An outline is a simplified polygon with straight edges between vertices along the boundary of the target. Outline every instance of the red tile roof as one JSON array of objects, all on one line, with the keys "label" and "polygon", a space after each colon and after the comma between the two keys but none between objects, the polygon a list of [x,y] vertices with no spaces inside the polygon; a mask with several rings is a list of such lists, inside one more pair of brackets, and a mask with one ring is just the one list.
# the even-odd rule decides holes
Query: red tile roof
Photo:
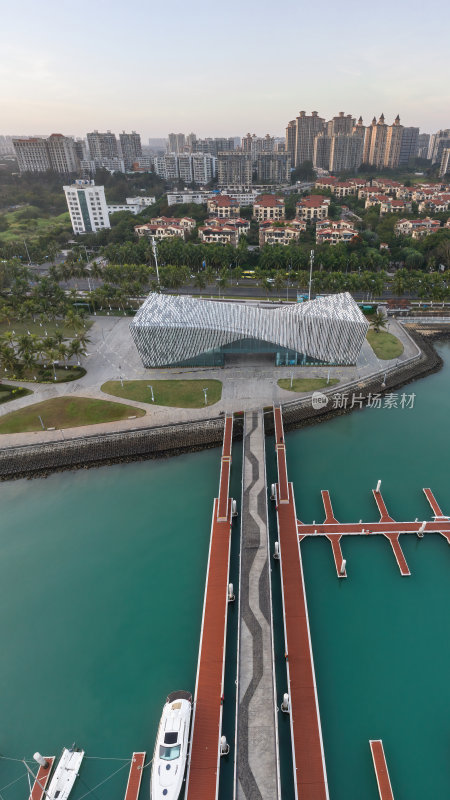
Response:
[{"label": "red tile roof", "polygon": [[254,205],[256,206],[271,207],[284,206],[284,199],[275,195],[271,194],[264,194],[256,198]]}]

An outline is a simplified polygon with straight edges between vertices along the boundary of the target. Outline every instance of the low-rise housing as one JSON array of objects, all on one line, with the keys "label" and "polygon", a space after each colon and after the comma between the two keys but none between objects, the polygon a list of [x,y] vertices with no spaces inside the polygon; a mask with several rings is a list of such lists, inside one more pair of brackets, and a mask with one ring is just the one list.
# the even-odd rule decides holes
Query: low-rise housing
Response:
[{"label": "low-rise housing", "polygon": [[296,203],[296,218],[306,220],[304,221],[315,220],[320,220],[328,217],[328,211],[330,203],[330,198],[322,195],[311,195],[302,199]]},{"label": "low-rise housing", "polygon": [[440,222],[429,217],[412,220],[406,219],[402,219],[397,222],[394,228],[395,234],[398,236],[403,235],[418,239],[433,233],[440,228]]},{"label": "low-rise housing", "polygon": [[358,232],[351,223],[345,220],[325,220],[316,223],[316,243],[320,244],[327,243],[333,245],[342,242],[348,242],[358,236]]},{"label": "low-rise housing", "polygon": [[220,195],[215,195],[207,200],[207,207],[208,213],[222,219],[227,219],[240,216],[240,207],[238,201],[227,195],[222,194]]},{"label": "low-rise housing", "polygon": [[340,197],[345,197],[351,195],[355,195],[357,192],[357,187],[353,183],[349,181],[345,181],[341,182],[337,181],[334,185],[330,186],[331,191],[335,196]]},{"label": "low-rise housing", "polygon": [[418,208],[419,212],[424,212],[429,211],[432,213],[442,213],[448,211],[450,206],[450,194],[445,193],[441,193],[430,199],[424,200],[418,204]]},{"label": "low-rise housing", "polygon": [[238,234],[238,236],[247,234],[250,229],[250,221],[242,218],[234,218],[224,219],[217,217],[211,217],[206,219],[204,225],[206,227],[213,227],[218,228],[224,225],[226,225],[236,230]]},{"label": "low-rise housing", "polygon": [[107,204],[109,215],[121,211],[128,211],[135,215],[140,213],[147,208],[156,202],[156,198],[151,196],[145,197],[137,196],[139,197],[134,197],[126,198],[126,204]]},{"label": "low-rise housing", "polygon": [[135,226],[134,229],[138,237],[146,236],[149,238],[163,239],[167,238],[178,237],[185,239],[187,234],[195,228],[196,224],[195,220],[189,217],[179,218],[157,217],[142,225]]},{"label": "low-rise housing", "polygon": [[253,217],[260,222],[271,220],[280,220],[285,218],[285,203],[283,198],[272,194],[263,194],[256,198],[253,208]]},{"label": "low-rise housing", "polygon": [[314,184],[315,188],[321,188],[325,189],[330,188],[338,182],[338,178],[334,176],[330,176],[326,177],[317,178]]},{"label": "low-rise housing", "polygon": [[259,229],[259,243],[261,247],[266,244],[271,245],[280,244],[284,246],[288,245],[299,240],[300,234],[307,229],[306,223],[302,220],[296,219],[287,221],[279,222],[266,221],[261,223]]},{"label": "low-rise housing", "polygon": [[235,248],[237,245],[240,233],[236,226],[229,222],[223,221],[210,225],[206,224],[212,220],[207,220],[204,226],[199,227],[199,237],[202,242],[209,244],[230,244]]}]

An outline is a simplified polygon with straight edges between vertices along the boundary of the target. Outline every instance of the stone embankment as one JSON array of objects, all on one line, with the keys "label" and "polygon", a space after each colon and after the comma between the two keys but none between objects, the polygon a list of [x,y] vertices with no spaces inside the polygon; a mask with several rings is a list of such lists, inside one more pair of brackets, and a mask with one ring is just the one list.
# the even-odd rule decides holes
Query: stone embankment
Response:
[{"label": "stone embankment", "polygon": [[[7,448],[0,450],[0,480],[46,475],[59,470],[75,469],[169,456],[219,446],[223,436],[223,415],[210,419],[107,434],[86,436],[58,442],[33,444]],[[408,383],[440,369],[443,363],[434,348],[429,336],[423,337],[415,328],[408,331],[420,349],[420,355],[397,367],[387,374],[383,385],[383,372],[355,383],[339,386],[339,393],[353,392],[362,398],[362,406],[366,405],[369,395],[393,392]],[[286,430],[318,423],[344,413],[349,413],[351,408],[332,408],[330,401],[325,408],[313,409],[310,397],[283,404],[283,417]],[[242,416],[238,414],[235,418],[234,438],[242,437]],[[271,413],[265,413],[265,433],[273,433],[273,417]],[[434,331],[433,338],[447,335],[445,331]]]}]

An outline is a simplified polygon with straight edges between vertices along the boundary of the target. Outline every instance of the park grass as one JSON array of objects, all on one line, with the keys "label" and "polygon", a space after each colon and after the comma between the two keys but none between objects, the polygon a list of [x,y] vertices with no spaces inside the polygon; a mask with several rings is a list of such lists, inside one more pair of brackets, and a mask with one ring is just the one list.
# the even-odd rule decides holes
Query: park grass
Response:
[{"label": "park grass", "polygon": [[77,397],[61,397],[48,400],[28,406],[0,417],[0,434],[5,434],[38,431],[43,429],[38,416],[41,417],[45,428],[67,428],[104,423],[127,419],[132,415],[140,417],[146,414],[144,410],[113,402],[96,399]]},{"label": "park grass", "polygon": [[19,398],[28,395],[32,394],[32,391],[23,387],[6,384],[0,382],[0,404],[2,404]]},{"label": "park grass", "polygon": [[9,227],[4,231],[0,231],[0,242],[5,243],[24,238],[31,240],[40,236],[46,236],[63,232],[71,233],[72,229],[70,222],[70,216],[68,211],[56,216],[38,216],[34,219],[21,219],[21,214],[25,209],[29,208],[41,213],[35,206],[25,206],[12,212],[7,212],[1,215],[6,221]]},{"label": "park grass", "polygon": [[[53,336],[57,333],[62,333],[65,339],[74,339],[77,333],[70,327],[65,325],[62,320],[57,324],[53,321],[40,324],[37,319],[35,323],[32,319],[18,321],[13,319],[9,321],[4,321],[0,323],[0,336],[8,332],[15,332],[15,336],[27,335],[29,331],[30,334],[39,336],[41,338],[45,338],[45,330],[49,336]],[[85,319],[85,327],[82,332],[87,332],[93,324],[93,320]]]},{"label": "park grass", "polygon": [[[123,381],[123,388],[120,381],[109,381],[100,386],[103,392],[122,398],[154,405],[184,408],[199,408],[204,406],[205,402],[203,389],[207,387],[207,406],[213,405],[220,400],[222,393],[222,383],[217,380],[149,380]],[[148,385],[152,385],[155,399],[153,404],[151,398],[151,392]]]},{"label": "park grass", "polygon": [[367,334],[367,339],[377,357],[382,360],[389,360],[397,358],[403,353],[403,345],[399,339],[389,332],[381,330],[377,332],[373,330],[369,330]]},{"label": "park grass", "polygon": [[42,365],[35,368],[21,371],[20,376],[6,373],[6,377],[10,380],[16,380],[40,383],[50,383],[55,384],[69,382],[81,379],[86,373],[86,369],[80,366],[68,366],[67,369],[65,367],[55,366],[55,370],[49,364],[46,369]]},{"label": "park grass", "polygon": [[336,385],[340,381],[336,378],[330,378],[327,384],[327,379],[325,378],[315,377],[317,378],[294,378],[291,386],[291,378],[283,378],[278,380],[278,386],[283,389],[294,392],[310,392],[326,388],[328,386]]}]

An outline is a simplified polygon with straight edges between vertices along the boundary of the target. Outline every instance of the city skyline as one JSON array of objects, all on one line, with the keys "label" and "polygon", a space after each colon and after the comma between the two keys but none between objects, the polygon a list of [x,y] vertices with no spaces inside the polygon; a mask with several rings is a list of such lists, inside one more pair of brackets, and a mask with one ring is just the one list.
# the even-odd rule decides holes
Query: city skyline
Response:
[{"label": "city skyline", "polygon": [[361,18],[361,5],[352,0],[344,8],[349,25],[342,26],[342,7],[328,1],[320,19],[311,7],[288,1],[279,20],[273,16],[273,6],[265,0],[260,1],[256,36],[254,10],[232,0],[228,15],[221,14],[219,29],[217,16],[204,0],[198,0],[193,11],[178,0],[173,1],[169,20],[164,8],[141,9],[138,26],[125,27],[123,5],[114,0],[108,4],[107,19],[101,6],[80,0],[78,15],[73,15],[54,0],[47,1],[45,17],[31,0],[24,0],[18,37],[16,10],[11,6],[2,14],[0,86],[3,95],[1,133],[13,135],[61,133],[84,137],[89,130],[138,130],[143,138],[166,137],[170,131],[193,131],[199,136],[242,136],[248,132],[283,136],[287,121],[296,117],[300,109],[315,110],[327,120],[342,110],[368,123],[382,112],[388,120],[400,114],[403,125],[417,126],[429,133],[448,126],[450,99],[445,34],[448,11],[442,0],[432,0],[426,11],[403,0],[394,5],[383,0],[369,22]]}]

